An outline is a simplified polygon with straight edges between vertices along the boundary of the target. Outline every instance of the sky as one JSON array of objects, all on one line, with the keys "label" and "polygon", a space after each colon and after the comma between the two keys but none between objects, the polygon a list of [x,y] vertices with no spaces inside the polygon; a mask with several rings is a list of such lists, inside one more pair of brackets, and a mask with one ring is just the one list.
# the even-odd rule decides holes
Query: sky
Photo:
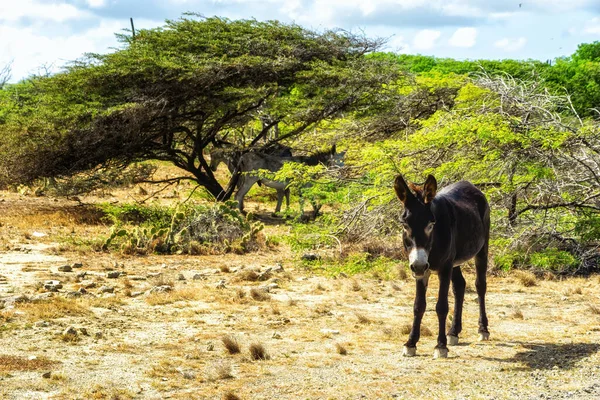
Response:
[{"label": "sky", "polygon": [[12,82],[17,81],[33,74],[57,71],[68,62],[79,58],[86,52],[108,52],[118,46],[114,34],[130,27],[129,18],[133,17],[137,29],[161,26],[165,19],[175,19],[188,10],[208,16],[216,15],[233,19],[277,20],[295,23],[314,30],[340,28],[356,32],[364,32],[367,36],[388,38],[385,50],[401,53],[420,54],[461,59],[530,59],[547,60],[572,54],[579,44],[600,40],[600,0],[331,0],[45,0],[0,0],[0,69],[8,63],[12,64]]}]

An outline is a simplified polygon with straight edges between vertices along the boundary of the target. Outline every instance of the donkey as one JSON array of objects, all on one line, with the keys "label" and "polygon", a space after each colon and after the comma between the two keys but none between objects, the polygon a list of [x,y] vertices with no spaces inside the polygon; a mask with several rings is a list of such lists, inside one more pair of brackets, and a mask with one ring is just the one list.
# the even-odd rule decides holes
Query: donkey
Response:
[{"label": "donkey", "polygon": [[[433,358],[446,358],[448,354],[447,345],[457,345],[462,328],[462,310],[466,283],[461,271],[460,265],[475,257],[476,273],[476,287],[479,304],[479,328],[480,340],[489,340],[488,322],[485,305],[486,281],[490,219],[490,209],[484,194],[472,184],[466,181],[461,181],[446,187],[438,192],[436,179],[430,174],[423,185],[408,184],[400,174],[395,179],[394,188],[397,196],[404,206],[401,222],[404,228],[403,237],[404,246],[408,254],[410,268],[416,280],[416,290],[413,325],[407,341],[403,349],[403,356],[415,356],[417,343],[420,337],[420,326],[426,306],[426,292],[431,271],[437,272],[440,284],[436,309],[439,325],[439,332]],[[448,312],[448,294],[451,281],[455,299],[454,316],[446,337],[446,320]]]},{"label": "donkey", "polygon": [[337,153],[335,143],[330,150],[321,152],[307,156],[295,156],[285,157],[277,156],[261,153],[247,153],[241,156],[239,163],[241,175],[238,185],[238,190],[235,197],[238,203],[239,210],[243,211],[244,206],[243,202],[244,198],[253,185],[258,182],[278,190],[278,201],[275,212],[279,212],[281,208],[282,198],[279,194],[281,191],[285,191],[286,201],[286,206],[289,207],[289,182],[285,182],[256,177],[250,173],[261,170],[267,170],[272,172],[276,172],[280,170],[285,162],[296,162],[314,166],[321,164],[329,165],[341,163],[344,153]]},{"label": "donkey", "polygon": [[[220,142],[215,144],[210,154],[211,158],[210,167],[212,171],[216,171],[219,164],[225,162],[231,174],[235,172],[236,167],[242,157],[242,153],[228,148],[233,148],[233,144],[226,142]],[[256,181],[260,186],[264,181],[267,186],[275,188],[277,192],[277,205],[275,211],[277,214],[280,210],[284,196],[286,200],[286,206],[289,207],[290,199],[290,191],[286,184],[268,185],[264,179],[260,179]],[[247,153],[250,154],[260,154],[264,157],[275,157],[292,158],[291,147],[279,144],[270,147],[263,153]],[[243,175],[238,183],[238,190],[244,180]]]}]

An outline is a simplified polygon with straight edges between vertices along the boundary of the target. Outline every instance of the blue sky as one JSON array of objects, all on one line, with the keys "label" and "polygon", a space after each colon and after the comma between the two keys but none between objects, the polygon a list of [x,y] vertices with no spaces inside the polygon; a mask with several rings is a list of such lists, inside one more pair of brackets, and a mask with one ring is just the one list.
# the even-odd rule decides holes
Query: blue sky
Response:
[{"label": "blue sky", "polygon": [[422,54],[463,59],[499,59],[508,58],[545,60],[572,54],[579,43],[600,40],[600,0],[332,0],[96,0],[0,0],[0,67],[12,61],[12,82],[31,74],[57,70],[68,61],[76,59],[86,52],[105,52],[118,45],[113,34],[129,27],[129,17],[133,17],[137,28],[159,27],[164,20],[177,18],[185,11],[199,12],[207,16],[217,15],[235,19],[241,18],[272,19],[295,23],[318,30],[337,27],[355,31],[363,31],[369,36],[389,37],[386,49],[403,53]]}]

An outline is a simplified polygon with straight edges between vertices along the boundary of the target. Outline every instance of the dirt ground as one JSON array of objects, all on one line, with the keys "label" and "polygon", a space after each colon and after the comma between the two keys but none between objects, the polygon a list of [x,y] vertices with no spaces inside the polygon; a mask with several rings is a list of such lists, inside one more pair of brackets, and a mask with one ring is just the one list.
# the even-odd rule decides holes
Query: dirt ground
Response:
[{"label": "dirt ground", "polygon": [[[0,197],[0,399],[362,399],[545,399],[552,398],[600,399],[600,277],[542,280],[520,273],[489,277],[487,302],[491,336],[490,342],[477,342],[478,310],[472,269],[466,267],[467,290],[460,345],[450,348],[449,358],[434,360],[437,278],[431,278],[422,337],[416,358],[402,358],[401,353],[412,317],[414,283],[411,278],[383,281],[368,276],[336,277],[302,268],[284,244],[274,251],[241,255],[209,256],[155,256],[133,257],[85,250],[77,238],[107,235],[108,228],[94,221],[77,202],[21,196],[3,191]],[[286,231],[283,227],[269,226],[266,233],[272,230]]]}]

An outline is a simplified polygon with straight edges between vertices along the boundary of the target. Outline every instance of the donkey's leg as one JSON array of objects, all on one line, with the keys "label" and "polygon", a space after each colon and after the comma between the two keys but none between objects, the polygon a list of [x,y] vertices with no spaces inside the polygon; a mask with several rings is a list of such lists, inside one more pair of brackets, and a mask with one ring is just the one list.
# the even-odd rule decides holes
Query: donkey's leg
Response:
[{"label": "donkey's leg", "polygon": [[286,188],[284,194],[285,194],[286,202],[286,210],[289,209],[290,203],[290,189],[288,188]]},{"label": "donkey's leg", "polygon": [[486,313],[485,298],[487,287],[486,277],[488,262],[488,246],[486,244],[475,257],[476,273],[476,283],[475,283],[478,296],[480,314],[479,321],[479,330],[480,336],[479,340],[489,340],[488,321]]},{"label": "donkey's leg", "polygon": [[447,334],[448,345],[457,345],[459,340],[458,337],[462,330],[462,311],[463,307],[466,282],[462,274],[460,266],[458,266],[453,268],[452,275],[452,284],[455,301],[453,321],[450,329]]},{"label": "donkey's leg", "polygon": [[244,176],[242,182],[239,183],[238,190],[235,196],[235,198],[238,203],[238,207],[239,211],[243,212],[244,206],[243,204],[244,198],[253,185],[259,180],[254,177],[250,176]]},{"label": "donkey's leg", "polygon": [[275,213],[279,213],[281,209],[281,207],[283,200],[285,190],[281,189],[277,188],[279,189],[276,189],[277,193],[277,204],[275,209]]},{"label": "donkey's leg", "polygon": [[424,277],[416,280],[416,291],[414,305],[414,315],[412,327],[408,340],[405,344],[403,350],[403,356],[411,357],[416,355],[416,345],[420,338],[420,329],[421,323],[426,307],[426,294],[429,276],[430,274],[428,270]]},{"label": "donkey's leg", "polygon": [[436,307],[436,311],[438,318],[439,327],[438,334],[437,345],[434,352],[434,358],[446,358],[448,354],[446,331],[446,323],[448,311],[449,310],[448,299],[449,288],[452,275],[452,265],[443,266],[438,272],[439,282],[439,292]]}]

